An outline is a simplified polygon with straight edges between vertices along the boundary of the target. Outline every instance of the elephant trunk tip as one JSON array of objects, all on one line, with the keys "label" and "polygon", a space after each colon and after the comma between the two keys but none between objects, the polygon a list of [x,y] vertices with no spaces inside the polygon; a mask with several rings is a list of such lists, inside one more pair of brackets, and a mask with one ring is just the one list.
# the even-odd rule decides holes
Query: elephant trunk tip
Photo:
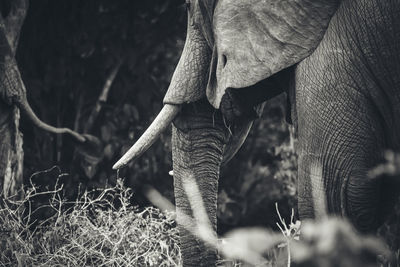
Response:
[{"label": "elephant trunk tip", "polygon": [[28,102],[27,101],[26,97],[25,95],[22,99],[14,103],[19,107],[19,108],[28,118],[33,124],[35,126],[45,131],[56,134],[68,134],[72,136],[77,142],[82,143],[86,142],[87,138],[83,135],[75,131],[68,128],[60,128],[52,126],[42,121],[35,113]]},{"label": "elephant trunk tip", "polygon": [[131,161],[138,158],[141,155],[153,144],[166,129],[171,123],[178,113],[181,107],[177,105],[165,104],[160,112],[152,123],[135,144],[122,156],[120,160],[113,165],[112,169],[116,170],[121,168],[127,165]]}]

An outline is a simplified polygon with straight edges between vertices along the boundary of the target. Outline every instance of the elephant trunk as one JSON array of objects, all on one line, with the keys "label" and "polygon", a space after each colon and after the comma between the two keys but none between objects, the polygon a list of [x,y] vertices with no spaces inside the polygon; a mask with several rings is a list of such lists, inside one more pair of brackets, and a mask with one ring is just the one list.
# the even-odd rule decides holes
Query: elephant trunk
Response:
[{"label": "elephant trunk", "polygon": [[[26,89],[23,81],[16,61],[14,55],[13,47],[10,47],[9,42],[4,31],[4,27],[0,27],[0,56],[0,75],[1,79],[0,84],[0,98],[8,104],[15,104],[28,118],[35,126],[43,130],[57,134],[62,134],[66,133],[69,134],[79,142],[83,143],[87,140],[84,136],[68,128],[58,128],[47,124],[39,119],[32,109],[27,100]],[[0,22],[2,21],[1,14],[0,16]]]},{"label": "elephant trunk", "polygon": [[85,136],[78,133],[68,128],[58,128],[50,125],[44,122],[38,118],[27,101],[25,96],[23,101],[16,103],[16,104],[20,109],[36,127],[43,130],[51,133],[60,134],[70,134],[76,140],[81,143],[84,143],[86,140]]},{"label": "elephant trunk", "polygon": [[[193,227],[190,222],[181,217],[181,213],[192,216],[192,211],[204,206],[213,231],[216,232],[216,221],[218,184],[219,172],[224,150],[228,135],[227,130],[223,124],[221,115],[214,115],[210,105],[205,103],[200,105],[194,104],[184,108],[179,117],[175,120],[172,132],[172,148],[175,198],[176,206],[179,211],[177,215],[180,222],[179,228],[182,258],[184,266],[214,266],[217,258],[217,253],[215,249],[207,246],[204,242],[187,230]],[[184,184],[189,178],[193,178],[197,185],[201,194],[202,203],[196,203],[196,198],[191,198],[191,205],[184,188]],[[197,223],[200,218],[196,218]],[[200,221],[204,221],[203,217]]]}]

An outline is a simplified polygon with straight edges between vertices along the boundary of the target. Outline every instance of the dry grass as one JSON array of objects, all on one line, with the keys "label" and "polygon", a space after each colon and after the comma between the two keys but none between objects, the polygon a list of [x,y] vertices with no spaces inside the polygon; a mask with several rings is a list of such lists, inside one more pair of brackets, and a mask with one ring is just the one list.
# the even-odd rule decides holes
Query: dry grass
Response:
[{"label": "dry grass", "polygon": [[[158,209],[152,208],[138,209],[132,206],[129,201],[132,196],[131,191],[122,186],[122,181],[118,181],[118,186],[99,191],[87,192],[72,204],[61,199],[60,194],[62,188],[58,187],[54,191],[40,192],[34,186],[28,191],[24,200],[16,202],[8,200],[4,201],[0,213],[0,266],[180,266],[180,250],[178,244],[178,234],[171,214],[162,214]],[[33,210],[34,202],[39,197],[47,197],[47,204]],[[39,214],[51,214],[47,219],[34,221],[32,218]]]}]

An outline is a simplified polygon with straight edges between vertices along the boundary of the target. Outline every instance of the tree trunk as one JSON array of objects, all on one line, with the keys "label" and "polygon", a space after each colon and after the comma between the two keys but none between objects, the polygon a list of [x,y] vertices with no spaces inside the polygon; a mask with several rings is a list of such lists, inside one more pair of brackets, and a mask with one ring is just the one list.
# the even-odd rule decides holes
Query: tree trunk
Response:
[{"label": "tree trunk", "polygon": [[[17,196],[22,194],[23,176],[23,151],[22,146],[23,142],[22,138],[22,134],[19,130],[19,121],[20,117],[18,108],[6,102],[2,95],[0,98],[0,180],[0,193],[4,194],[4,196]],[[28,7],[28,0],[9,0],[8,2],[9,10],[0,10],[5,17],[1,19],[1,27],[7,38],[10,47],[14,55],[17,47],[20,32]],[[5,86],[4,77],[1,77],[1,87]],[[3,1],[2,9],[7,5],[7,1]]]}]

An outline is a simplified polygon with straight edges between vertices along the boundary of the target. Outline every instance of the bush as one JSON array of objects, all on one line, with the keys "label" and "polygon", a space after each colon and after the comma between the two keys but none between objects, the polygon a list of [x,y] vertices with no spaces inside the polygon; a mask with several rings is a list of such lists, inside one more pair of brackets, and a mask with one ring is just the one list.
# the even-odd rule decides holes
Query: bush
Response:
[{"label": "bush", "polygon": [[[28,190],[25,198],[21,201],[4,200],[0,213],[0,263],[4,266],[172,266],[180,265],[180,250],[178,244],[178,234],[172,214],[163,215],[159,210],[151,207],[139,209],[130,205],[131,191],[123,186],[120,179],[116,187],[86,192],[73,203],[68,203],[61,198],[62,187],[56,187],[54,191],[41,192],[34,186]],[[32,209],[32,202],[39,196],[46,196],[48,201],[46,205],[42,205],[36,209]],[[43,209],[47,209],[51,215],[41,220],[33,220],[35,213],[43,214]]]}]

